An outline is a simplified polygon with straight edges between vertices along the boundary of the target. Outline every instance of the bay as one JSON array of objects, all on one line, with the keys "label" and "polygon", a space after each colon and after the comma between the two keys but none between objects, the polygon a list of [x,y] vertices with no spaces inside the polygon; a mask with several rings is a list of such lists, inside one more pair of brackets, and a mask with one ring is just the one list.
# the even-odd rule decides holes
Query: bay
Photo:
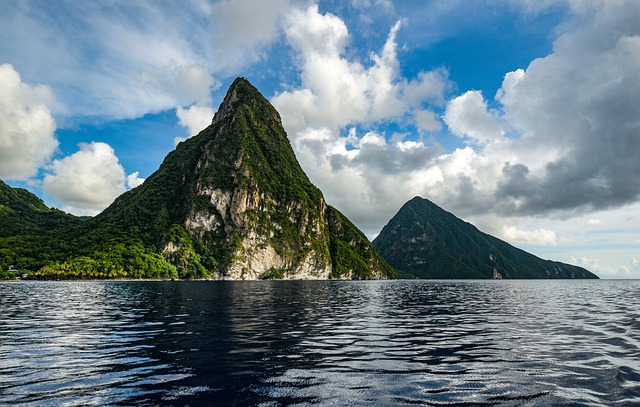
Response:
[{"label": "bay", "polygon": [[0,282],[0,405],[39,406],[80,406],[103,405],[142,406],[167,405],[189,406],[222,405],[236,406],[329,405],[370,406],[420,405],[515,406],[640,405],[640,281],[602,280],[508,280],[499,281],[298,281],[208,282]]}]

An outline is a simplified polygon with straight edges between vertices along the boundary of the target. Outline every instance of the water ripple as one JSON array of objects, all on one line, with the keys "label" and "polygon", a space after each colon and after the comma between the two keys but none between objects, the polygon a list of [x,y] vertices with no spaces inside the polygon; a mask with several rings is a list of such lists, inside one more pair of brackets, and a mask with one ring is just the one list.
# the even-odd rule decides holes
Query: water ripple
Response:
[{"label": "water ripple", "polygon": [[235,406],[328,405],[379,406],[398,405],[538,406],[557,405],[636,405],[640,403],[640,281],[434,281],[344,282],[71,282],[50,283],[28,282],[0,283],[0,405],[209,405],[213,403]]}]

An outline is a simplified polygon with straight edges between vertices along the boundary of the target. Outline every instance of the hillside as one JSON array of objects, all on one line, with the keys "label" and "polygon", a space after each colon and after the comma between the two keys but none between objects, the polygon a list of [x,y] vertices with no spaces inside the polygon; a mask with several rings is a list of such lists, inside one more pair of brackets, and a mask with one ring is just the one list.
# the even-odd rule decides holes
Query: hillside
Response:
[{"label": "hillside", "polygon": [[17,272],[7,270],[14,269],[17,264],[24,270],[38,268],[40,264],[37,259],[45,256],[42,247],[46,246],[46,241],[56,234],[72,229],[82,223],[85,219],[71,215],[59,210],[47,207],[41,199],[25,189],[11,187],[0,180],[0,278],[14,278]]},{"label": "hillside", "polygon": [[382,230],[373,243],[384,258],[399,272],[402,277],[413,278],[489,279],[494,278],[514,279],[579,278],[598,278],[593,274],[580,267],[538,258],[499,239],[480,231],[472,225],[445,211],[426,199],[415,197],[404,205]]},{"label": "hillside", "polygon": [[0,237],[6,237],[20,235],[48,234],[64,228],[75,226],[84,220],[59,210],[47,207],[41,199],[27,190],[19,188],[13,188],[0,180]]}]

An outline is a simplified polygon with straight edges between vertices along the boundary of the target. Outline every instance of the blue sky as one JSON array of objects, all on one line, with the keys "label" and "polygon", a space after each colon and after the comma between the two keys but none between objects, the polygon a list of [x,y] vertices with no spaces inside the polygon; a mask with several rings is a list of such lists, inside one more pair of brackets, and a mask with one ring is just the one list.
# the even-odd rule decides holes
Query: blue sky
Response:
[{"label": "blue sky", "polygon": [[245,76],[277,107],[300,163],[314,183],[322,189],[326,198],[373,238],[404,202],[419,194],[482,229],[542,257],[582,265],[604,278],[640,278],[640,29],[640,3],[633,0],[374,1],[239,0],[42,2],[26,0],[0,3],[0,179],[35,192],[49,204],[76,214],[95,214],[110,204],[117,195],[139,184],[155,170],[176,143],[206,127],[234,77]]}]

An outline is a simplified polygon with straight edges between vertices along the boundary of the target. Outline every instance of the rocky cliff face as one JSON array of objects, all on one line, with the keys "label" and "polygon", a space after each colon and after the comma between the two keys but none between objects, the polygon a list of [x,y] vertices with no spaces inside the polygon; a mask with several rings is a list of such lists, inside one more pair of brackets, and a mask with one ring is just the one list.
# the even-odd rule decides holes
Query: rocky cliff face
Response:
[{"label": "rocky cliff face", "polygon": [[309,181],[296,159],[276,110],[248,81],[239,78],[232,85],[209,127],[196,136],[181,143],[166,158],[158,171],[148,178],[143,185],[125,194],[94,220],[97,226],[115,225],[129,231],[136,230],[184,275],[225,279],[285,278],[290,279],[363,278],[387,278],[394,275],[392,268],[383,260],[361,232],[335,209],[326,204],[321,192]]},{"label": "rocky cliff face", "polygon": [[[322,200],[318,208],[308,208],[298,202],[282,203],[257,189],[221,190],[200,186],[195,190],[196,198],[207,202],[204,207],[192,207],[187,214],[184,224],[186,230],[193,238],[206,241],[209,236],[220,236],[228,250],[226,263],[219,273],[219,277],[231,279],[254,279],[270,277],[269,273],[281,272],[283,277],[304,279],[317,278],[329,278],[331,271],[331,262],[326,245],[326,227],[323,214],[327,207]],[[163,251],[170,252],[174,242],[168,241]]]},{"label": "rocky cliff face", "polygon": [[598,278],[584,268],[563,263],[540,259],[501,240],[481,232],[472,225],[461,220],[426,199],[416,197],[405,204],[383,229],[373,243],[382,255],[402,276],[410,278],[474,278],[478,279],[539,278]]}]

